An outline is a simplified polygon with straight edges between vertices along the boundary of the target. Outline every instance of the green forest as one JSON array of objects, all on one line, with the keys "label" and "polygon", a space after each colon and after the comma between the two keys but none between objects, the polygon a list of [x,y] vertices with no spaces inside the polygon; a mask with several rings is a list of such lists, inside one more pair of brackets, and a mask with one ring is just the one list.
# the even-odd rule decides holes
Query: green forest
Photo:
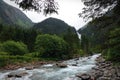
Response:
[{"label": "green forest", "polygon": [[17,26],[3,25],[1,23],[0,28],[0,62],[3,62],[0,65],[1,67],[10,64],[14,64],[24,62],[40,61],[45,60],[63,60],[73,58],[80,55],[80,40],[78,39],[78,35],[69,28],[68,29],[66,32],[67,33],[57,35],[55,34],[44,34],[39,30],[31,28],[25,28]]},{"label": "green forest", "polygon": [[120,26],[119,28],[120,24],[120,20],[119,18],[120,16],[116,15],[115,14],[113,10],[112,11],[99,18],[97,18],[94,20],[90,22],[84,27],[87,27],[83,29],[79,29],[79,31],[82,35],[82,39],[81,42],[82,42],[81,44],[87,45],[89,50],[93,52],[102,53],[102,54],[105,58],[106,60],[111,61],[115,63],[119,63],[120,57]]}]

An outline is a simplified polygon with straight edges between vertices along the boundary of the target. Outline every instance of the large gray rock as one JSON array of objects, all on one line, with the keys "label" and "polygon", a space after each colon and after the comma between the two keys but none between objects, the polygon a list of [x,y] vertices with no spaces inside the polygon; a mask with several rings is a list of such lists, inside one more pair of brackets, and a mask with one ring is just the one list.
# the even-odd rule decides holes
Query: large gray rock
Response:
[{"label": "large gray rock", "polygon": [[56,64],[56,65],[61,68],[66,68],[67,66],[67,64],[59,63]]},{"label": "large gray rock", "polygon": [[82,79],[80,80],[90,80],[91,78],[92,77],[88,74],[78,74],[75,76]]},{"label": "large gray rock", "polygon": [[25,71],[14,71],[16,72],[12,72],[7,75],[8,78],[14,77],[21,78],[21,77],[26,75],[29,74]]}]

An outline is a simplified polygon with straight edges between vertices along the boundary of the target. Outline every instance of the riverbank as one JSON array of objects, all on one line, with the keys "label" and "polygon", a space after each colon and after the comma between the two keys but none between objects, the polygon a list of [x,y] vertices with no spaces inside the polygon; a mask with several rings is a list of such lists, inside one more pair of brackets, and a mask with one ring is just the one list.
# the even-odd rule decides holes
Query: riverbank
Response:
[{"label": "riverbank", "polygon": [[[35,76],[36,79],[37,76],[35,75],[34,74],[34,70],[38,69],[38,70],[42,70],[46,71],[44,72],[47,76],[50,72],[49,73],[49,69],[52,70],[53,68],[53,72],[51,72],[51,76],[52,75],[56,74],[56,72],[59,72],[58,76],[56,77],[59,77],[60,73],[62,76],[61,78],[65,77],[65,75],[62,75],[63,73],[61,72],[72,74],[70,73],[74,73],[75,76],[71,78],[72,77],[67,77],[74,80],[79,80],[81,78],[83,80],[120,80],[120,66],[115,66],[109,61],[105,61],[105,59],[101,56],[100,56],[96,58],[96,54],[95,56],[94,54],[93,56],[81,58],[77,58],[72,60],[62,61],[58,62],[60,61],[40,61],[28,63],[21,63],[13,65],[9,65],[1,69],[4,70],[16,70],[20,68],[25,68],[25,71],[21,72],[17,71],[17,75],[15,71],[16,78],[17,77],[19,76],[21,78],[20,76],[24,76],[25,73],[26,75],[26,71],[28,76],[31,73],[27,72],[27,70],[32,72],[33,77]],[[42,65],[44,65],[46,64],[56,64],[57,67],[54,66],[55,65],[50,65],[50,69],[48,65],[47,67],[44,66],[44,69]],[[11,77],[11,74],[8,74],[8,77]],[[59,70],[57,71],[54,71],[54,69],[56,70],[56,68]],[[96,62],[96,66],[95,63],[95,61]],[[84,74],[80,73],[83,72],[83,73]],[[86,73],[84,73],[84,72],[88,72]],[[14,75],[13,73],[12,76]],[[96,61],[94,60],[96,59]],[[41,69],[39,68],[41,67]],[[67,80],[66,78],[65,80]],[[88,66],[90,67],[87,67]],[[95,67],[92,67],[93,66]]]},{"label": "riverbank", "polygon": [[[37,68],[39,67],[46,64],[52,64],[52,63],[56,63],[56,61],[33,61],[33,62],[24,62],[24,63],[9,64],[5,66],[0,68],[1,71],[3,71],[3,70],[16,70],[20,68],[22,68],[25,67],[28,68],[28,67],[32,69],[32,68]],[[30,67],[31,66],[31,67]]]},{"label": "riverbank", "polygon": [[93,78],[94,76],[94,80],[120,80],[120,67],[118,64],[117,66],[113,65],[113,63],[109,61],[105,61],[105,59],[101,56],[99,56],[96,60],[97,64],[96,62],[96,67],[92,68],[91,73],[90,73]]},{"label": "riverbank", "polygon": [[[97,56],[98,58],[99,54],[98,54],[91,56],[87,57],[83,57],[67,60],[62,61],[58,62],[60,61],[45,63],[47,65],[44,65],[44,64],[40,66],[40,64],[38,68],[33,68],[37,66],[31,65],[24,67],[23,67],[19,69],[7,71],[3,71],[3,73],[1,70],[0,76],[0,80],[5,80],[9,79],[18,80],[16,79],[23,80],[39,80],[43,79],[44,80],[80,80],[80,79],[79,75],[77,77],[77,74],[79,74],[85,73],[90,71],[92,67],[95,67],[95,60]],[[82,75],[82,77],[85,76],[87,75]]]}]

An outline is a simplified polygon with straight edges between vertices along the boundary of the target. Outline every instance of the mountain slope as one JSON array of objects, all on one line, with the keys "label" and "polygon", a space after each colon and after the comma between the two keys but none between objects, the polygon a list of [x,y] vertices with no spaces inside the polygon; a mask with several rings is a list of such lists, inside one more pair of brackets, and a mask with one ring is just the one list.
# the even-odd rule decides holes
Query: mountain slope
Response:
[{"label": "mountain slope", "polygon": [[6,24],[9,25],[17,25],[25,27],[32,26],[33,26],[33,23],[32,22],[23,12],[16,8],[9,5],[2,0],[0,2],[0,23]]},{"label": "mountain slope", "polygon": [[97,18],[86,25],[88,27],[79,29],[79,33],[81,33],[81,35],[87,37],[88,41],[89,39],[90,49],[94,52],[102,52],[102,53],[108,61],[109,60],[110,60],[114,62],[119,62],[120,58],[120,15],[114,13],[113,10],[109,12],[103,16],[99,18]]},{"label": "mountain slope", "polygon": [[70,30],[71,28],[72,32],[76,32],[75,28],[73,27],[71,27],[63,21],[55,18],[49,18],[41,22],[34,25],[35,30],[36,29],[38,29],[43,33],[53,34],[57,34],[66,33],[64,32],[68,31],[69,28]]}]

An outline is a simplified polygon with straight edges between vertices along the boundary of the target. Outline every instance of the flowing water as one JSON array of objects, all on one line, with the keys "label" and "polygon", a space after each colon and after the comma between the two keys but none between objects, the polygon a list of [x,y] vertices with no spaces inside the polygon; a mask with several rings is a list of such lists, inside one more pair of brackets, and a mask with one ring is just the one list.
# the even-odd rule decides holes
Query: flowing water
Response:
[{"label": "flowing water", "polygon": [[[96,63],[95,60],[100,54],[97,54],[92,56],[86,57],[82,58],[84,57],[82,57],[78,59],[74,59],[66,61],[63,62],[63,63],[68,65],[68,67],[64,68],[60,68],[53,65],[55,64],[50,64],[44,65],[37,69],[29,70],[25,70],[25,68],[21,68],[17,70],[5,72],[0,72],[0,80],[81,80],[79,79],[75,76],[75,75],[79,73],[79,74],[82,73],[80,74],[84,73],[88,73],[91,69],[91,68],[96,66],[95,63]],[[24,71],[28,73],[27,75],[20,78],[14,78],[16,77],[8,78],[7,79],[7,75],[12,72],[18,72],[20,71]],[[77,64],[76,66],[72,66],[73,64]]]},{"label": "flowing water", "polygon": [[78,37],[81,41],[81,34],[78,32],[77,33]]}]

